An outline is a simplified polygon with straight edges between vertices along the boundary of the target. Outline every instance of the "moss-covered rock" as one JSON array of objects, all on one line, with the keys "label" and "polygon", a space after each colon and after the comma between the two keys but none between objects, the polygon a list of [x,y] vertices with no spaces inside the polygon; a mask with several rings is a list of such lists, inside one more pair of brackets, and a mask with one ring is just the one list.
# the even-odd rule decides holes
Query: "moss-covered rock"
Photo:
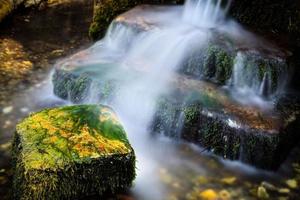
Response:
[{"label": "moss-covered rock", "polygon": [[[203,78],[208,80],[212,80],[222,85],[226,83],[231,77],[236,53],[232,48],[227,46],[223,44],[218,44],[214,39],[204,48],[194,49],[187,57],[183,63],[180,72],[190,76]],[[227,43],[224,40],[223,43]]]},{"label": "moss-covered rock", "polygon": [[210,45],[206,51],[203,63],[203,73],[204,77],[209,78],[214,78],[216,82],[221,84],[225,84],[227,80],[229,80],[232,74],[233,67],[234,55],[228,50],[217,45]]},{"label": "moss-covered rock", "polygon": [[72,199],[92,195],[102,195],[106,192],[113,192],[130,186],[135,176],[135,157],[134,152],[128,141],[125,131],[112,110],[108,107],[97,105],[78,105],[44,110],[31,115],[18,124],[14,139],[13,150],[13,161],[15,171],[13,187],[15,199]]},{"label": "moss-covered rock", "polygon": [[[161,98],[158,103],[155,116],[151,127],[153,132],[163,134],[167,136],[179,138],[199,145],[210,151],[227,159],[238,160],[261,168],[272,169],[276,169],[286,158],[292,148],[296,145],[300,138],[296,133],[299,128],[299,108],[294,109],[294,111],[288,111],[282,107],[279,114],[275,112],[270,116],[264,116],[264,114],[243,106],[239,109],[239,105],[231,103],[225,96],[219,95],[215,96],[212,88],[205,90],[199,91],[194,90],[186,92],[176,92],[169,96],[168,95]],[[283,109],[287,112],[282,113]]]},{"label": "moss-covered rock", "polygon": [[95,0],[94,9],[94,14],[93,21],[91,25],[89,30],[89,34],[91,38],[95,39],[103,37],[105,33],[107,28],[114,18],[121,14],[121,13],[125,12],[131,8],[132,8],[140,2],[139,0]]},{"label": "moss-covered rock", "polygon": [[[68,100],[74,103],[84,103],[90,98],[98,102],[104,102],[106,103],[110,101],[112,97],[116,94],[118,88],[121,84],[120,81],[115,80],[114,77],[110,76],[111,70],[116,68],[119,66],[116,64],[101,64],[99,65],[69,67],[71,66],[59,66],[55,71],[52,77],[53,89],[55,95],[65,100]],[[123,79],[130,78],[129,76]]]},{"label": "moss-covered rock", "polygon": [[93,21],[89,29],[89,34],[92,39],[98,39],[103,37],[106,31],[106,30],[112,21],[119,15],[129,10],[137,5],[142,4],[183,4],[183,0],[175,0],[177,1],[169,0],[163,0],[165,1],[157,0],[94,0],[94,14]]}]

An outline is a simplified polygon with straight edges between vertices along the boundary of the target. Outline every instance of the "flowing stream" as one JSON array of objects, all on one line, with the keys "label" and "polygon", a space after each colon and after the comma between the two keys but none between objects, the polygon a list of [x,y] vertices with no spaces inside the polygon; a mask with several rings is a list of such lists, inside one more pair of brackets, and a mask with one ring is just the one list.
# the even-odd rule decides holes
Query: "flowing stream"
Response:
[{"label": "flowing stream", "polygon": [[[85,98],[81,103],[100,103],[109,105],[117,112],[128,134],[129,139],[137,155],[137,178],[131,191],[134,198],[146,200],[185,199],[198,199],[202,191],[213,190],[222,199],[240,198],[255,199],[256,189],[263,181],[280,184],[280,175],[270,172],[259,170],[236,161],[227,161],[212,155],[201,148],[181,141],[176,141],[160,135],[153,135],[149,129],[155,112],[157,99],[162,95],[167,94],[173,89],[173,80],[177,77],[177,73],[185,60],[193,51],[206,48],[208,44],[215,36],[215,32],[224,34],[228,37],[241,41],[239,48],[243,50],[243,45],[255,48],[259,46],[267,49],[273,53],[273,47],[245,30],[226,15],[230,2],[203,0],[188,0],[184,6],[161,7],[149,6],[142,6],[122,15],[111,24],[105,37],[91,47],[57,63],[56,67],[67,69],[71,66],[76,74],[87,74],[92,78],[93,82]],[[247,74],[246,64],[258,52],[247,51],[237,53],[234,60],[234,68],[230,79],[220,89],[229,92],[230,98],[237,102],[267,109],[272,109],[273,103],[284,90],[284,78],[277,79],[281,86],[271,90],[271,70],[267,70],[259,80],[257,71],[253,70],[252,74]],[[17,101],[28,102],[37,105],[34,109],[56,105],[72,104],[70,101],[64,101],[52,95],[51,74],[49,80],[45,81],[41,89],[35,89],[25,98]],[[117,86],[113,95],[108,94],[108,98],[103,98],[103,94],[99,94],[99,85],[105,82],[116,82]],[[37,94],[43,98],[33,98]]]}]

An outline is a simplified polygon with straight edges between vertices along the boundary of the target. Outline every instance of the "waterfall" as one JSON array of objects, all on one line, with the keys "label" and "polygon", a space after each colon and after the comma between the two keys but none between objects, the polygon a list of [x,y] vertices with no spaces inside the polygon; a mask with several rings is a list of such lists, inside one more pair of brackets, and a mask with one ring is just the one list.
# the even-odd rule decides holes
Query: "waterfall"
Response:
[{"label": "waterfall", "polygon": [[231,1],[227,1],[227,3],[224,10],[222,7],[222,0],[187,0],[184,10],[183,15],[183,20],[187,23],[193,24],[193,25],[207,28],[211,28],[216,26],[216,25],[221,23],[224,22],[227,12],[231,3]]},{"label": "waterfall", "polygon": [[272,92],[272,83],[270,71],[266,72],[265,71],[263,79],[261,83],[260,90],[259,88],[259,93],[262,97],[266,97],[266,98],[270,96]]},{"label": "waterfall", "polygon": [[253,103],[259,106],[264,107],[267,105],[272,106],[268,102],[272,103],[276,98],[276,97],[282,93],[285,86],[287,82],[286,72],[287,68],[286,64],[281,60],[277,58],[269,58],[267,59],[258,53],[249,51],[250,52],[238,52],[236,57],[234,63],[233,71],[231,79],[229,83],[231,91],[236,98],[243,103],[249,104]]},{"label": "waterfall", "polygon": [[[104,39],[100,41],[80,55],[75,56],[61,64],[67,66],[72,65],[78,71],[86,73],[93,77],[93,82],[89,91],[89,97],[84,103],[104,103],[114,108],[124,125],[130,140],[137,153],[139,170],[135,190],[143,199],[164,199],[163,192],[153,172],[159,165],[159,159],[163,160],[177,157],[170,152],[166,153],[162,148],[156,149],[157,144],[144,135],[148,134],[148,128],[153,118],[158,98],[173,89],[171,79],[177,78],[176,73],[186,57],[192,52],[199,49],[205,49],[213,34],[210,29],[216,27],[220,24],[226,24],[226,14],[229,7],[230,1],[224,7],[221,0],[214,1],[210,0],[188,0],[184,7],[179,7],[149,10],[148,7],[136,8],[138,14],[126,15],[128,21],[132,21],[133,25],[119,18],[112,23]],[[240,52],[236,56],[230,83],[230,87],[236,99],[240,99],[240,92],[250,101],[261,100],[261,96],[270,97],[276,93],[272,87],[274,85],[270,66],[263,75],[255,65],[255,57]],[[112,81],[117,84],[114,93],[104,100],[100,98],[104,82]],[[184,115],[181,111],[178,121],[177,135],[179,135],[184,123]],[[151,25],[152,29],[144,29],[134,22],[141,20],[145,26]],[[151,189],[149,192],[144,189],[154,187],[155,193]],[[233,23],[225,33],[230,33]],[[169,149],[168,143],[164,148]],[[231,126],[236,126],[232,121]]]}]

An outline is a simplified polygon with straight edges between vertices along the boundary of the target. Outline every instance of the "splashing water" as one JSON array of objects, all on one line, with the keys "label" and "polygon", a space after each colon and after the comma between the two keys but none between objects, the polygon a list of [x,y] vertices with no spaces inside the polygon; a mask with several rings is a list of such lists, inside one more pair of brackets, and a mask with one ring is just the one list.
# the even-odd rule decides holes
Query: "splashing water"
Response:
[{"label": "splashing water", "polygon": [[269,109],[273,108],[273,101],[275,101],[277,96],[284,92],[287,77],[286,76],[286,65],[281,62],[283,61],[276,59],[268,60],[268,63],[263,60],[259,57],[257,52],[238,52],[236,57],[232,75],[230,82],[231,87],[231,92],[236,99],[240,102],[246,104],[251,104],[256,105],[262,108]]},{"label": "splashing water", "polygon": [[183,20],[187,23],[189,23],[193,25],[202,27],[207,28],[212,28],[218,25],[219,24],[221,24],[225,21],[226,15],[231,3],[231,1],[227,1],[225,8],[222,8],[222,0],[188,0],[185,5],[183,16]]},{"label": "splashing water", "polygon": [[[118,114],[125,127],[137,155],[138,173],[137,179],[133,190],[139,199],[166,199],[167,189],[160,179],[159,175],[162,167],[169,169],[178,167],[190,170],[194,173],[202,173],[204,169],[196,162],[177,155],[179,145],[167,140],[146,137],[149,133],[148,129],[154,114],[157,100],[160,96],[169,92],[172,87],[172,82],[181,64],[191,51],[203,48],[212,37],[211,28],[217,28],[221,24],[226,33],[230,33],[230,27],[226,30],[226,14],[229,3],[223,8],[221,0],[215,2],[208,0],[188,0],[185,6],[156,8],[150,7],[137,8],[123,15],[112,23],[105,37],[91,48],[57,64],[63,68],[74,67],[77,73],[88,73],[93,79],[88,96],[84,103],[102,103],[109,104]],[[270,76],[266,73],[263,81],[257,81],[258,85],[246,83],[242,54],[237,54],[232,77],[232,87],[238,90],[246,87],[253,88],[254,91],[270,89]],[[118,83],[114,95],[110,96],[109,100],[100,99],[98,85],[110,81]],[[253,90],[247,89],[246,94]],[[183,120],[181,116],[179,124]]]}]

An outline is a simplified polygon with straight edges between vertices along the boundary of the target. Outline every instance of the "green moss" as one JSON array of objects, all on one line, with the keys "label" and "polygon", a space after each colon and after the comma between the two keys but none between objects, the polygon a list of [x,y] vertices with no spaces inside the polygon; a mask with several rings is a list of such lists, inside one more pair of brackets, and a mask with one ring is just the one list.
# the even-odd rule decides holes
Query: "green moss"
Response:
[{"label": "green moss", "polygon": [[89,76],[85,74],[81,74],[78,78],[74,79],[73,83],[68,85],[70,93],[70,100],[75,103],[79,103],[84,101],[87,98],[88,94],[92,81],[89,77]]},{"label": "green moss", "polygon": [[228,52],[224,48],[217,45],[211,44],[207,49],[206,54],[204,58],[203,72],[205,77],[210,79],[211,78],[215,78],[216,81],[221,84],[225,84],[228,79],[230,79],[232,72],[234,57]]},{"label": "green moss", "polygon": [[219,50],[216,55],[216,73],[215,77],[218,82],[222,84],[225,84],[227,80],[229,80],[231,76],[233,67],[233,57],[223,50]]},{"label": "green moss", "polygon": [[107,28],[113,19],[122,13],[125,12],[139,3],[139,1],[137,0],[103,0],[105,1],[100,1],[95,3],[94,10],[94,14],[93,21],[91,25],[89,30],[89,34],[92,39],[97,39],[103,37],[105,33]]},{"label": "green moss", "polygon": [[74,83],[77,77],[77,76],[74,75],[66,71],[57,69],[54,74],[52,78],[52,79],[54,94],[63,99],[68,99],[70,95],[70,89]]},{"label": "green moss", "polygon": [[108,190],[113,191],[119,188],[124,188],[130,185],[135,176],[135,158],[133,150],[129,143],[124,130],[113,111],[108,107],[97,105],[80,105],[57,108],[47,109],[34,114],[23,120],[17,127],[13,147],[15,175],[14,180],[14,189],[16,192],[16,199],[61,199],[78,198],[82,195],[91,195],[96,194],[101,195]]},{"label": "green moss", "polygon": [[197,105],[193,105],[191,106],[190,106],[186,108],[184,108],[184,112],[185,118],[186,123],[191,123],[196,120],[199,115],[199,111],[200,111],[198,106]]},{"label": "green moss", "polygon": [[[114,81],[110,80],[112,81],[108,81],[104,83],[103,82],[103,86],[101,90],[101,97],[104,99],[109,99],[110,96],[111,98],[111,95],[115,93],[116,88],[116,84],[114,84]],[[117,82],[116,80],[115,82]]]}]

